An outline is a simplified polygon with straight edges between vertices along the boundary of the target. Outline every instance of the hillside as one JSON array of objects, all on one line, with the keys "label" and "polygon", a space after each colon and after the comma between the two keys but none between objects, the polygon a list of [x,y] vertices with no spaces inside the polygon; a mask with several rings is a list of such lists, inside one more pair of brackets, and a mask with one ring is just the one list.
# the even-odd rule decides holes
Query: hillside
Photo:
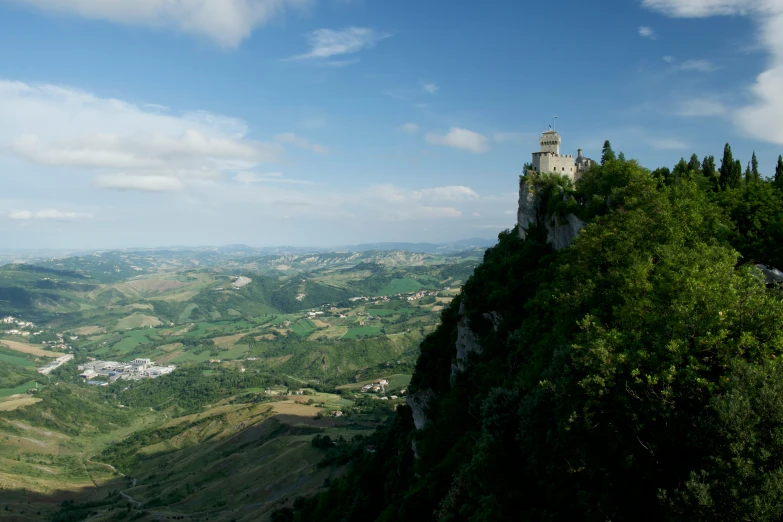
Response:
[{"label": "hillside", "polygon": [[779,232],[783,217],[783,192],[777,182],[752,177],[731,181],[693,162],[651,172],[630,161],[608,159],[603,166],[591,168],[574,186],[568,179],[531,173],[521,179],[519,224],[503,234],[442,316],[442,324],[422,342],[406,407],[376,437],[376,454],[352,462],[350,471],[326,491],[274,513],[275,521],[561,520],[779,520],[783,513],[782,371],[778,362],[783,351],[783,302],[780,287],[755,266],[758,262],[780,267]]},{"label": "hillside", "polygon": [[[436,255],[397,251],[329,252],[245,258],[255,252],[239,247],[200,251],[194,262],[194,251],[113,252],[0,267],[0,365],[0,503],[8,520],[108,520],[200,516],[216,520],[263,520],[296,497],[312,494],[342,474],[352,442],[368,437],[403,403],[421,340],[435,328],[442,311],[472,272],[483,251],[476,249]],[[107,370],[86,374],[89,364],[127,365],[131,360],[148,358],[172,372],[157,378],[141,378]],[[384,379],[393,383],[376,390],[362,390],[362,385]],[[73,356],[44,374],[36,370],[53,366],[63,356]],[[225,496],[226,483],[237,494]]]}]

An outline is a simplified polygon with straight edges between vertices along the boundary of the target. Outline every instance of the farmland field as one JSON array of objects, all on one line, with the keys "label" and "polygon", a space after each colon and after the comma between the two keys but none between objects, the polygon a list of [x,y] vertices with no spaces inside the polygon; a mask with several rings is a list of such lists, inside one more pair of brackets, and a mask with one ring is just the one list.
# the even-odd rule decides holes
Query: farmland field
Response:
[{"label": "farmland field", "polygon": [[138,345],[148,343],[152,335],[154,335],[154,331],[150,330],[149,333],[142,330],[136,330],[129,332],[129,335],[117,343],[113,345],[112,350],[118,350],[125,353],[129,352],[138,346]]},{"label": "farmland field", "polygon": [[349,328],[343,338],[344,339],[354,339],[360,336],[373,336],[380,335],[382,326],[361,326],[363,327]]},{"label": "farmland field", "polygon": [[[24,397],[11,399],[10,400],[0,401],[0,411],[13,411],[17,409],[37,403],[42,401],[42,399],[31,397]],[[2,393],[1,389],[0,393]]]},{"label": "farmland field", "polygon": [[308,319],[302,319],[292,324],[291,328],[294,333],[300,336],[305,337],[317,329],[314,323]]},{"label": "farmland field", "polygon": [[123,330],[135,328],[151,327],[158,326],[162,324],[160,320],[153,316],[138,313],[134,313],[124,318],[120,319],[117,323],[115,328],[119,330]]},{"label": "farmland field", "polygon": [[32,367],[35,365],[26,359],[16,356],[0,352],[0,361],[1,361],[17,366],[23,366]]},{"label": "farmland field", "polygon": [[366,311],[369,315],[374,316],[386,317],[397,314],[406,313],[410,313],[411,309],[406,307],[406,308],[391,309],[389,308],[367,308]]},{"label": "farmland field", "polygon": [[26,393],[30,389],[38,387],[35,381],[31,381],[25,384],[12,388],[0,389],[0,398],[18,394]]},{"label": "farmland field", "polygon": [[39,345],[34,345],[16,341],[4,340],[0,340],[0,345],[4,346],[14,351],[27,354],[43,357],[49,357],[56,358],[64,355],[61,353],[45,350]]},{"label": "farmland field", "polygon": [[414,292],[423,288],[423,286],[418,280],[407,278],[402,279],[398,278],[391,281],[379,291],[377,295],[384,296],[390,296],[399,293]]}]

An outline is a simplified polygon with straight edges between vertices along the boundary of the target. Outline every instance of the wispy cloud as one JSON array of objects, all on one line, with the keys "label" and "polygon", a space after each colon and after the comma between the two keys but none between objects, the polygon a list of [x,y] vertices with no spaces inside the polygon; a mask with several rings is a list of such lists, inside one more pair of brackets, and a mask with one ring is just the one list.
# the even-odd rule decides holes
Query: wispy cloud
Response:
[{"label": "wispy cloud", "polygon": [[317,183],[305,180],[289,179],[284,177],[283,173],[279,172],[238,172],[233,178],[234,181],[245,184],[268,183],[290,184],[299,185],[316,185]]},{"label": "wispy cloud", "polygon": [[307,139],[290,132],[277,134],[274,140],[278,143],[289,143],[306,150],[310,150],[310,151],[323,154],[329,152],[328,148],[320,144],[312,143]]},{"label": "wispy cloud", "polygon": [[783,145],[783,38],[780,29],[783,25],[783,2],[779,0],[641,0],[644,6],[668,16],[682,18],[702,18],[716,16],[737,15],[750,17],[756,24],[758,28],[754,33],[760,43],[770,56],[769,65],[765,71],[758,75],[750,91],[754,98],[754,102],[733,112],[733,120],[746,135],[762,140]]},{"label": "wispy cloud", "polygon": [[677,115],[689,117],[703,117],[720,116],[725,115],[727,111],[723,103],[715,96],[709,96],[705,97],[688,99],[682,102],[677,112]]},{"label": "wispy cloud", "polygon": [[398,131],[401,132],[408,134],[415,134],[419,132],[419,127],[417,124],[408,122],[404,124],[397,128]]},{"label": "wispy cloud", "polygon": [[97,19],[130,25],[143,25],[158,28],[173,28],[179,31],[208,37],[223,47],[235,47],[252,33],[254,29],[291,8],[302,9],[312,4],[312,0],[201,0],[195,1],[147,0],[11,0],[18,3],[32,6],[48,12],[73,14],[91,19]]},{"label": "wispy cloud", "polygon": [[68,87],[47,84],[37,85],[0,80],[0,113],[3,123],[0,127],[0,154],[10,154],[34,164],[94,173],[93,187],[104,189],[146,192],[168,192],[181,190],[199,180],[220,180],[237,172],[258,169],[260,165],[281,159],[289,146],[319,153],[328,153],[328,148],[291,132],[280,133],[267,143],[248,139],[248,127],[243,120],[205,112],[178,113],[97,96]]},{"label": "wispy cloud", "polygon": [[638,30],[638,34],[642,37],[652,39],[657,39],[657,35],[655,31],[650,27],[646,26],[640,26]]},{"label": "wispy cloud", "polygon": [[412,192],[413,196],[418,199],[422,198],[440,201],[461,201],[477,199],[481,196],[468,186],[444,186],[434,188],[422,189]]},{"label": "wispy cloud", "polygon": [[687,60],[675,65],[674,69],[681,71],[688,71],[709,73],[714,72],[720,69],[720,67],[707,60]]},{"label": "wispy cloud", "polygon": [[422,90],[426,93],[431,94],[435,94],[439,89],[439,88],[436,84],[432,83],[427,83],[422,86]]},{"label": "wispy cloud", "polygon": [[[292,58],[296,60],[323,59],[335,56],[356,53],[366,48],[372,48],[381,40],[391,37],[392,33],[375,31],[375,29],[363,27],[350,27],[345,29],[337,30],[324,28],[316,30],[306,35],[311,48],[309,52]],[[344,61],[332,62],[341,65],[349,65]]]},{"label": "wispy cloud", "polygon": [[663,13],[669,16],[687,18],[698,18],[722,15],[743,14],[752,9],[768,4],[773,4],[778,0],[642,0],[642,4],[646,7]]},{"label": "wispy cloud", "polygon": [[441,145],[468,151],[474,153],[479,153],[489,151],[489,139],[481,134],[465,129],[456,127],[452,127],[446,134],[439,134],[432,132],[426,134],[425,139],[429,144]]},{"label": "wispy cloud", "polygon": [[50,209],[48,210],[31,211],[29,210],[15,210],[8,213],[8,217],[13,220],[45,220],[68,221],[87,219],[90,219],[94,216],[90,213],[68,211],[61,211],[54,209]]},{"label": "wispy cloud", "polygon": [[114,174],[98,175],[93,182],[94,186],[98,188],[123,191],[158,192],[168,192],[182,190],[185,186],[180,179],[175,177],[156,175],[138,175],[120,173]]}]

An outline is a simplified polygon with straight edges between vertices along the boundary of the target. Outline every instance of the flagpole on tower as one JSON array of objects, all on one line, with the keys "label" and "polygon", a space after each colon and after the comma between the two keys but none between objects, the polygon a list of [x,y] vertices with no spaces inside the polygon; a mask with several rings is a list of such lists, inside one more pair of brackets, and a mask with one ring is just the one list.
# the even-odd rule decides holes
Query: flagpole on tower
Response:
[{"label": "flagpole on tower", "polygon": [[556,121],[558,118],[558,116],[554,116],[553,127],[553,131],[556,131]]}]

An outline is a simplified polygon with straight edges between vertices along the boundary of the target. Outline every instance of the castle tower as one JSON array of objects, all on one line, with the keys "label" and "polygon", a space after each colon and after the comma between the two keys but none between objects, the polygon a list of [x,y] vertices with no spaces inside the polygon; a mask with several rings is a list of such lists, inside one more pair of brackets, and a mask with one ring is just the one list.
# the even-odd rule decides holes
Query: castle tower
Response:
[{"label": "castle tower", "polygon": [[540,152],[552,153],[553,154],[559,156],[560,152],[561,139],[558,133],[552,129],[543,133],[543,135],[539,137],[540,147]]}]

